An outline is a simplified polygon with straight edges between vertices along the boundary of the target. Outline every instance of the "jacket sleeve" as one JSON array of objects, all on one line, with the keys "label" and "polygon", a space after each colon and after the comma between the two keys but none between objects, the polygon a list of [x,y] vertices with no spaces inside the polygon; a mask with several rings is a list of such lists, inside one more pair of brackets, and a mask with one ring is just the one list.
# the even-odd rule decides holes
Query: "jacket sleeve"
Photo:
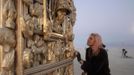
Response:
[{"label": "jacket sleeve", "polygon": [[83,72],[88,72],[89,70],[90,63],[86,60],[88,60],[88,54],[89,48],[87,48],[86,51],[85,60],[87,61],[83,61],[85,62],[81,65],[81,69],[85,71]]},{"label": "jacket sleeve", "polygon": [[110,75],[109,63],[107,51],[105,49],[104,56],[104,72],[107,74],[105,75]]},{"label": "jacket sleeve", "polygon": [[[103,52],[101,56],[101,63],[99,67],[96,72],[96,75],[103,71],[103,74],[105,75],[110,75],[109,62],[108,58],[108,54],[107,54],[106,50],[103,50]],[[100,70],[101,70],[101,71],[100,72]],[[104,74],[104,73],[105,73],[106,74]]]}]

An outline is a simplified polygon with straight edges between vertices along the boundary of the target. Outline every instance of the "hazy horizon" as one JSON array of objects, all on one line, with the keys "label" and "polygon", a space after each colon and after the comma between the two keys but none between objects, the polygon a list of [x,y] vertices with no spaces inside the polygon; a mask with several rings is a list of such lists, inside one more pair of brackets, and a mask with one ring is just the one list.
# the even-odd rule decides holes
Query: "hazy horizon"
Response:
[{"label": "hazy horizon", "polygon": [[104,44],[106,44],[108,46],[127,46],[134,47],[134,12],[134,0],[100,0],[84,0],[86,1],[78,0],[74,0],[75,5],[76,9],[77,16],[76,18],[76,22],[74,28],[74,32],[75,36],[74,43],[75,47],[86,47],[86,41],[90,33],[95,32],[99,33],[102,37]]}]

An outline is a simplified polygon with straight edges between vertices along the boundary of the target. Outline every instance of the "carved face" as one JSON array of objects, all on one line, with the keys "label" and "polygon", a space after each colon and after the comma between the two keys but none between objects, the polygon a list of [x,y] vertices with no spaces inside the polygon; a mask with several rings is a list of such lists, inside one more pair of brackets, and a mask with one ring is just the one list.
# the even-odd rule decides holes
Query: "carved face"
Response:
[{"label": "carved face", "polygon": [[60,10],[58,11],[57,12],[57,16],[58,20],[63,20],[65,15],[66,15],[66,12],[64,10]]}]

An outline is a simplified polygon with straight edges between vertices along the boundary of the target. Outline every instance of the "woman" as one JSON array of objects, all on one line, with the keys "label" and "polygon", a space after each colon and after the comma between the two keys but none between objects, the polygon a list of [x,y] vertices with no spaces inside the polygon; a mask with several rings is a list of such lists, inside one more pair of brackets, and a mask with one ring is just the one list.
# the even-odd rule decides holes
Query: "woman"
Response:
[{"label": "woman", "polygon": [[87,45],[89,46],[86,50],[86,55],[85,59],[87,60],[84,61],[81,59],[80,54],[79,52],[76,52],[77,58],[81,65],[81,69],[85,70],[83,71],[87,73],[87,75],[110,75],[110,71],[109,66],[108,56],[106,51],[103,46],[102,40],[100,35],[96,33],[91,33],[91,34],[88,39],[87,41]]}]

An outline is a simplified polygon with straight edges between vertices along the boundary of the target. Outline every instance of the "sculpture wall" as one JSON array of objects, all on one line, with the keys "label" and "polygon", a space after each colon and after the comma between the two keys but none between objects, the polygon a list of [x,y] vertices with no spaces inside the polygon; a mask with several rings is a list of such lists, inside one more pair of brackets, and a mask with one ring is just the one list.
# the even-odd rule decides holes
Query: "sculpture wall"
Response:
[{"label": "sculpture wall", "polygon": [[[39,65],[43,65],[53,63],[59,62],[66,59],[73,59],[74,57],[74,52],[73,39],[74,41],[73,27],[76,19],[76,10],[74,6],[73,0],[1,0],[1,16],[2,17],[0,22],[1,26],[0,31],[0,45],[2,46],[1,53],[1,67],[0,74],[3,75],[15,75],[17,70],[16,67],[16,62],[22,62],[22,69],[24,72],[24,70],[39,66]],[[65,67],[58,69],[47,74],[48,75],[73,75],[73,64],[72,64]],[[19,48],[18,44],[20,43],[19,40],[21,40],[22,41],[20,45],[22,45],[22,48]],[[18,39],[18,34],[20,34],[21,39]],[[20,55],[17,53],[21,51]],[[20,33],[18,32],[19,30],[20,28]],[[21,3],[20,5],[17,3]],[[21,57],[17,57],[19,56],[23,56]],[[17,22],[19,21],[20,23]],[[18,61],[21,60],[23,61]]]}]

